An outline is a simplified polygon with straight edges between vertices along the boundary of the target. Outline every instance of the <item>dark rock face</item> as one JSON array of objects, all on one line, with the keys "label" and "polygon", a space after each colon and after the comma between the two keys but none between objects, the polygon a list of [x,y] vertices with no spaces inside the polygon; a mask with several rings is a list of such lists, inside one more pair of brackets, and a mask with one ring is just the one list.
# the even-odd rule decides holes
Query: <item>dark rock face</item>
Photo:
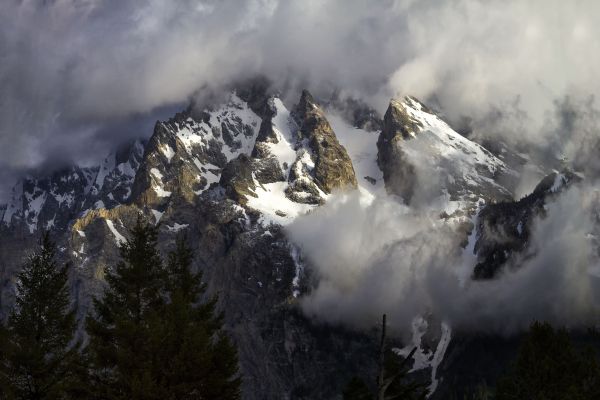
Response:
[{"label": "dark rock face", "polygon": [[329,109],[334,110],[341,115],[355,127],[369,131],[382,131],[383,121],[379,113],[361,100],[350,97],[344,98],[340,98],[339,93],[335,93],[329,101],[324,105]]},{"label": "dark rock face", "polygon": [[331,193],[332,190],[342,188],[357,188],[357,183],[353,166],[350,158],[345,148],[341,146],[322,111],[316,104],[309,92],[305,90],[302,94],[300,101],[294,112],[300,131],[301,138],[307,139],[315,157],[314,177],[317,184],[325,193]]},{"label": "dark rock face", "polygon": [[532,223],[535,217],[545,215],[545,205],[550,201],[560,192],[581,179],[569,170],[561,173],[554,172],[548,175],[542,180],[531,194],[518,201],[504,202],[488,205],[482,209],[478,216],[476,229],[477,239],[475,246],[478,261],[473,273],[473,279],[491,279],[497,276],[512,258],[528,249],[530,235]]},{"label": "dark rock face", "polygon": [[519,337],[506,338],[493,335],[473,335],[463,334],[452,341],[438,370],[443,379],[438,389],[430,398],[434,400],[438,400],[472,398],[478,388],[492,388],[500,377],[506,372],[517,355],[520,344]]},{"label": "dark rock face", "polygon": [[253,178],[253,164],[251,159],[247,156],[242,154],[227,164],[223,171],[221,176],[220,185],[225,188],[227,196],[240,204],[245,205],[247,196],[254,196],[254,190],[256,187]]},{"label": "dark rock face", "polygon": [[382,131],[377,142],[378,152],[378,164],[383,173],[386,188],[388,192],[400,196],[408,203],[412,196],[416,179],[414,167],[406,158],[399,142],[408,138],[415,134],[418,129],[422,127],[422,124],[408,116],[402,104],[396,101],[392,101],[389,106],[384,116]]},{"label": "dark rock face", "polygon": [[[244,378],[244,399],[325,399],[336,398],[348,378],[372,366],[376,343],[371,338],[341,330],[314,325],[302,316],[290,287],[296,267],[284,235],[279,229],[270,228],[271,235],[265,235],[264,231],[246,232],[241,217],[215,222],[209,214],[197,227],[199,238],[197,253],[200,257],[198,264],[206,266],[205,275],[211,291],[220,293],[220,301],[225,312],[228,330],[232,335],[239,349],[241,367]],[[211,207],[227,207],[214,203]]]}]

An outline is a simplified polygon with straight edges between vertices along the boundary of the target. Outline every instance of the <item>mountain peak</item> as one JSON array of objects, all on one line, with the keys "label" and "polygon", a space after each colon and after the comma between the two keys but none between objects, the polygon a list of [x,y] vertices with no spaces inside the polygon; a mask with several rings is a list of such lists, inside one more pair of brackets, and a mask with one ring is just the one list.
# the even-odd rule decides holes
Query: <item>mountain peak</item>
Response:
[{"label": "mountain peak", "polygon": [[320,110],[314,98],[310,92],[306,89],[304,89],[301,94],[300,100],[294,109],[294,113],[298,119],[305,119],[309,113]]},{"label": "mountain peak", "polygon": [[407,96],[401,99],[391,99],[387,110],[384,116],[382,133],[388,140],[398,135],[405,139],[415,137],[418,132],[423,128],[423,123],[417,118],[415,118],[415,112],[419,112],[426,109],[419,101],[412,97]]},{"label": "mountain peak", "polygon": [[317,183],[325,193],[329,193],[333,190],[346,187],[357,188],[357,181],[351,160],[346,150],[339,142],[325,115],[308,91],[304,90],[295,111],[296,121],[299,125],[301,138],[308,140],[310,148],[316,156],[314,174]]},{"label": "mountain peak", "polygon": [[[423,192],[420,197],[429,198],[437,192],[439,196],[448,196],[451,201],[466,201],[472,205],[483,199],[499,200],[512,198],[511,192],[497,181],[507,183],[517,175],[502,161],[478,144],[460,135],[422,103],[414,97],[407,96],[401,99],[392,99],[384,117],[383,128],[378,141],[378,162],[383,172],[388,191],[400,196],[407,202],[411,201],[416,192]],[[424,182],[429,183],[430,188],[426,194]],[[420,184],[416,186],[418,179]]]}]

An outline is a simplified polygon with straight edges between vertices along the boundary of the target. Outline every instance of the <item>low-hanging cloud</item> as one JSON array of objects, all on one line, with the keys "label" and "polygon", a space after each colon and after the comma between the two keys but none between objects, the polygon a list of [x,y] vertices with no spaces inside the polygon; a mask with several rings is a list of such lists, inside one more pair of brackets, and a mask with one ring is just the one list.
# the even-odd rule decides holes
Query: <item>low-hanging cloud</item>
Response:
[{"label": "low-hanging cloud", "polygon": [[466,235],[427,213],[412,209],[398,203],[396,199],[380,197],[369,205],[362,204],[359,195],[345,195],[336,197],[326,205],[299,219],[288,227],[289,237],[302,248],[312,274],[317,277],[315,286],[302,300],[303,310],[309,315],[326,322],[362,328],[375,324],[382,313],[387,313],[393,326],[403,332],[409,331],[413,317],[430,315],[445,321],[458,330],[511,334],[527,327],[533,320],[544,320],[559,326],[579,327],[595,324],[600,307],[600,287],[598,247],[596,234],[600,195],[597,189],[590,186],[572,187],[547,206],[547,216],[535,220],[527,254],[512,263],[501,276],[493,280],[475,281],[469,279],[476,260],[460,246]]},{"label": "low-hanging cloud", "polygon": [[264,0],[228,1],[205,0],[161,1],[52,0],[48,1],[13,0],[0,3],[0,86],[0,167],[5,170],[24,170],[64,159],[79,161],[95,157],[104,148],[127,137],[150,134],[127,124],[131,118],[152,120],[158,117],[157,108],[182,107],[195,92],[208,85],[217,86],[258,74],[267,75],[279,90],[307,87],[324,96],[336,90],[365,99],[382,112],[390,96],[410,93],[428,99],[456,121],[466,114],[471,120],[470,126],[479,136],[495,135],[543,147],[551,129],[544,125],[559,98],[585,99],[599,92],[595,74],[600,67],[597,18],[600,14],[600,5],[593,1],[513,1],[498,3],[475,0],[384,0],[372,2],[349,0],[310,0],[298,1]]}]

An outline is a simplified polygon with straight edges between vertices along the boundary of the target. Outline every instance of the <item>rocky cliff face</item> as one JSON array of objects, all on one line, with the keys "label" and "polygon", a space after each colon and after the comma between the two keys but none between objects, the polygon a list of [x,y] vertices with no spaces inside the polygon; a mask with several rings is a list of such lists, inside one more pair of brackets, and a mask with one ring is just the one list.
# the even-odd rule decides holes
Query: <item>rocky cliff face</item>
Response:
[{"label": "rocky cliff face", "polygon": [[382,171],[388,192],[398,195],[408,201],[412,198],[413,193],[415,189],[416,177],[415,167],[411,164],[402,148],[401,142],[411,137],[415,137],[417,132],[423,127],[421,122],[410,117],[402,103],[396,100],[392,100],[384,116],[382,131],[377,143],[378,149],[378,163]]},{"label": "rocky cliff face", "polygon": [[[509,166],[479,145],[459,135],[415,98],[392,100],[382,122],[362,105],[348,115],[340,115],[322,106],[305,90],[295,106],[289,107],[275,95],[269,95],[263,84],[233,91],[223,100],[204,108],[192,107],[167,121],[157,122],[152,136],[146,143],[138,142],[106,158],[101,165],[93,168],[74,167],[46,177],[26,179],[15,187],[12,201],[0,210],[0,310],[5,312],[11,305],[13,281],[26,249],[33,247],[42,229],[51,228],[60,249],[61,262],[70,262],[73,295],[82,316],[91,311],[89,299],[102,293],[104,271],[118,261],[118,247],[128,235],[127,229],[140,217],[160,226],[160,245],[163,252],[171,248],[177,235],[184,232],[196,254],[196,267],[203,271],[210,294],[219,294],[221,307],[225,312],[227,328],[239,348],[245,399],[334,399],[351,376],[375,370],[376,337],[316,324],[302,316],[298,302],[310,287],[300,252],[288,242],[283,227],[299,216],[327,202],[333,192],[358,190],[366,199],[387,191],[462,229],[464,235],[478,235],[476,250],[480,265],[474,271],[475,278],[486,278],[489,270],[499,269],[496,254],[505,250],[491,239],[496,230],[511,231],[520,240],[517,218],[524,220],[523,235],[527,232],[527,217],[520,217],[539,209],[535,200],[492,205],[513,198],[509,188],[497,183],[515,175]],[[451,337],[449,328],[442,326],[431,336],[428,353],[420,347],[422,374],[433,377]],[[505,212],[502,204],[509,204],[518,211]]]},{"label": "rocky cliff face", "polygon": [[309,92],[304,90],[298,105],[294,111],[296,119],[300,129],[300,140],[307,140],[314,155],[314,177],[317,184],[325,193],[330,193],[335,189],[342,188],[356,188],[357,183],[352,163],[344,147],[340,145],[338,140],[323,112],[316,104]]},{"label": "rocky cliff face", "polygon": [[473,271],[473,279],[490,279],[496,277],[508,264],[519,265],[514,257],[523,256],[523,252],[528,249],[529,237],[534,217],[544,217],[546,204],[556,198],[563,191],[576,182],[581,181],[580,177],[571,171],[567,170],[561,172],[553,172],[546,176],[537,186],[533,192],[520,200],[503,202],[486,206],[477,214],[475,231],[476,239],[474,251],[477,256],[477,263]]}]

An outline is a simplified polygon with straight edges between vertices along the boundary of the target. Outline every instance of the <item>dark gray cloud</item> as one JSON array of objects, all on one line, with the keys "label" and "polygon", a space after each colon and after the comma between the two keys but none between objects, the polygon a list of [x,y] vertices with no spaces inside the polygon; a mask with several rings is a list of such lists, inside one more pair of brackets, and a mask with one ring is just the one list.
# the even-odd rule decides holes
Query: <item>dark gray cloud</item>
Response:
[{"label": "dark gray cloud", "polygon": [[[367,100],[382,113],[390,96],[410,93],[437,102],[451,119],[468,114],[479,135],[503,135],[515,142],[526,134],[526,143],[544,143],[551,134],[547,124],[556,100],[568,96],[576,102],[600,91],[595,75],[600,66],[597,18],[600,5],[593,1],[540,0],[496,2],[473,0],[385,0],[370,2],[354,0],[312,0],[294,1],[272,0],[184,0],[175,2],[160,0],[48,0],[8,0],[0,3],[0,169],[14,172],[68,161],[89,162],[116,137],[138,136],[136,129],[113,136],[111,126],[125,128],[130,121],[155,120],[157,109],[185,104],[196,91],[208,84],[214,87],[255,74],[266,74],[278,87],[290,89],[306,86],[318,93],[328,94],[335,89]],[[502,113],[502,118],[490,118],[491,110],[508,110],[517,98],[526,118],[515,119],[513,114]]]}]

